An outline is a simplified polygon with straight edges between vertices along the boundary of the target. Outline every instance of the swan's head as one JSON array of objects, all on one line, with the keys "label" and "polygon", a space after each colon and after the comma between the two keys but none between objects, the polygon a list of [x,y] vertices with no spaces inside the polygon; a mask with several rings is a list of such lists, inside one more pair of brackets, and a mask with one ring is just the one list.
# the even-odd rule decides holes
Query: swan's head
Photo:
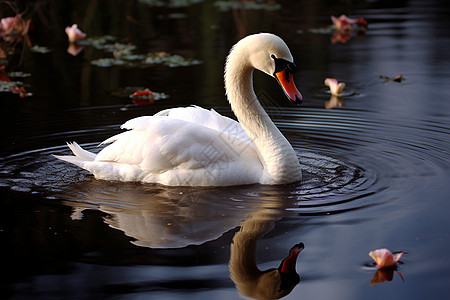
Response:
[{"label": "swan's head", "polygon": [[239,56],[235,58],[243,64],[245,59],[250,65],[250,66],[263,72],[275,78],[278,82],[289,99],[296,104],[301,104],[302,100],[302,96],[296,87],[293,78],[293,74],[297,71],[297,67],[294,62],[289,49],[285,42],[278,36],[268,33],[260,33],[247,36],[238,42],[233,48],[229,57],[228,63],[230,63],[230,57]]}]

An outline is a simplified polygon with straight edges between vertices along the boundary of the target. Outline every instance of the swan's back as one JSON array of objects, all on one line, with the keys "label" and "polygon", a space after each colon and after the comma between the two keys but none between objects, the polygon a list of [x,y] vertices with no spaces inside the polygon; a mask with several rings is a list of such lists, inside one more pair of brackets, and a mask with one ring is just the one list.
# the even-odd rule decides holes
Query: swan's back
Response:
[{"label": "swan's back", "polygon": [[176,186],[185,185],[203,186],[224,185],[233,185],[258,182],[262,167],[253,144],[237,122],[227,117],[222,116],[213,110],[208,110],[198,107],[187,107],[170,109],[162,111],[153,116],[138,117],[130,120],[123,124],[122,129],[129,129],[106,140],[101,144],[109,144],[96,155],[82,149],[75,143],[70,146],[74,154],[84,154],[76,156],[58,156],[58,158],[75,164],[93,173],[97,179],[128,181],[138,181]]}]

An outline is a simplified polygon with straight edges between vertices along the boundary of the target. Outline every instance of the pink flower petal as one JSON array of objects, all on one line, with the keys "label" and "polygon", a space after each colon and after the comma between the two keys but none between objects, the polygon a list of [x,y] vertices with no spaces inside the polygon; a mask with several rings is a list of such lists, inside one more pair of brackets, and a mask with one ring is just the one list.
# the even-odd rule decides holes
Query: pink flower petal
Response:
[{"label": "pink flower petal", "polygon": [[65,31],[68,36],[69,42],[73,43],[86,37],[86,34],[82,32],[78,29],[77,24],[73,24],[71,27],[67,27],[66,26]]},{"label": "pink flower petal", "polygon": [[342,93],[346,85],[344,82],[342,82],[338,83],[338,82],[336,79],[332,78],[326,78],[324,82],[324,84],[330,88],[330,91],[332,95],[337,96],[342,96]]},{"label": "pink flower petal", "polygon": [[23,20],[21,16],[17,15],[13,17],[7,17],[0,20],[0,36],[8,36],[21,35],[23,36],[27,34],[31,20]]},{"label": "pink flower petal", "polygon": [[358,20],[349,18],[345,15],[341,15],[339,19],[343,22],[352,23],[356,23],[357,21]]},{"label": "pink flower petal", "polygon": [[347,18],[345,15],[342,15],[338,18],[331,16],[331,19],[337,30],[343,32],[352,31],[353,29],[352,24],[355,23],[352,19]]},{"label": "pink flower petal", "polygon": [[402,256],[404,252],[398,252],[400,253],[393,254],[394,259],[397,263],[399,260]]},{"label": "pink flower petal", "polygon": [[402,256],[403,252],[398,253],[394,256],[388,249],[384,248],[380,249],[378,249],[370,252],[368,255],[374,259],[378,267],[382,268],[395,266],[397,262],[400,258]]},{"label": "pink flower petal", "polygon": [[342,15],[338,18],[331,16],[331,19],[338,32],[350,32],[354,31],[355,27],[358,27],[356,28],[362,30],[366,28],[367,28],[368,23],[367,22],[363,17],[355,19],[349,18],[345,15]]}]

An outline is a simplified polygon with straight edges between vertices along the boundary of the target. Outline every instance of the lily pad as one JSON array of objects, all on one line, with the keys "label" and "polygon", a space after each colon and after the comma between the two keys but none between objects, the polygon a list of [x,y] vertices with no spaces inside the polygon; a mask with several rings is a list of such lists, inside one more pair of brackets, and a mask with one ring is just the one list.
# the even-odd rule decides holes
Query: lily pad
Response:
[{"label": "lily pad", "polygon": [[22,78],[31,77],[31,75],[32,74],[23,72],[17,71],[15,72],[9,72],[8,75],[9,77],[16,78]]},{"label": "lily pad", "polygon": [[115,58],[118,59],[126,60],[131,61],[140,61],[145,59],[145,55],[140,54],[124,53],[120,52],[115,54]]},{"label": "lily pad", "polygon": [[153,65],[157,65],[161,64],[170,67],[179,67],[195,65],[201,64],[201,61],[194,59],[185,58],[179,55],[171,55],[167,53],[163,52],[158,52],[156,53],[149,53],[145,55],[135,54],[119,54],[112,58],[103,58],[92,61],[91,64],[101,67],[123,66],[132,67],[144,67]]},{"label": "lily pad", "polygon": [[99,67],[103,67],[122,66],[127,65],[127,63],[126,61],[114,58],[100,58],[102,59],[98,59],[91,61],[91,65],[92,64]]},{"label": "lily pad", "polygon": [[143,63],[148,65],[159,64],[163,64],[172,67],[188,66],[201,64],[201,61],[194,59],[185,58],[179,55],[171,55],[165,52],[157,52],[155,53],[148,53]]},{"label": "lily pad", "polygon": [[260,10],[273,11],[281,9],[281,5],[277,3],[267,3],[260,1],[216,1],[213,5],[219,9],[219,10],[224,12],[233,9],[258,10]]},{"label": "lily pad", "polygon": [[104,36],[87,38],[83,40],[78,41],[77,44],[84,46],[91,46],[97,49],[112,53],[120,52],[125,54],[128,53],[132,53],[132,51],[136,49],[135,45],[128,43],[127,44],[123,43],[117,42],[115,37],[110,35],[106,35]]},{"label": "lily pad", "polygon": [[20,98],[23,98],[32,96],[32,93],[28,92],[23,86],[23,83],[19,81],[0,81],[0,92],[6,92],[15,94],[19,95]]},{"label": "lily pad", "polygon": [[110,58],[102,58],[91,61],[91,64],[101,67],[123,66],[132,67],[143,67],[158,64],[163,64],[170,67],[175,67],[197,65],[201,63],[201,61],[194,59],[185,58],[179,55],[172,55],[166,52],[155,52],[144,54],[137,54],[133,52],[136,48],[136,46],[132,44],[127,44],[116,42],[116,39],[112,36],[108,36],[90,38],[80,41],[79,45],[87,46],[91,46],[97,49],[103,50],[107,52],[113,53],[114,57]]},{"label": "lily pad", "polygon": [[152,7],[166,7],[175,8],[186,7],[203,2],[203,0],[172,0],[168,1],[156,0],[140,0],[138,1]]},{"label": "lily pad", "polygon": [[36,46],[31,47],[30,49],[32,52],[45,54],[46,53],[50,52],[50,49],[48,47],[35,45]]},{"label": "lily pad", "polygon": [[11,90],[12,89],[23,84],[22,82],[18,81],[0,81],[0,92],[10,92]]},{"label": "lily pad", "polygon": [[108,52],[112,52],[111,53],[115,52],[130,53],[137,48],[135,47],[137,46],[130,44],[125,44],[116,42],[112,44],[105,44],[99,49],[102,49]]},{"label": "lily pad", "polygon": [[103,49],[105,44],[106,45],[116,41],[116,38],[110,35],[106,35],[104,36],[96,37],[92,37],[86,38],[77,42],[79,45],[88,46],[92,46],[95,48],[99,49]]}]

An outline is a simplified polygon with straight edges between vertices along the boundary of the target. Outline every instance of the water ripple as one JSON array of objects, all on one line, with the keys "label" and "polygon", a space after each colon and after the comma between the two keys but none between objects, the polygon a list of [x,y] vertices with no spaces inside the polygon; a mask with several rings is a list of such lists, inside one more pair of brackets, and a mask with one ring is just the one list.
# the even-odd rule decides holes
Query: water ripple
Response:
[{"label": "water ripple", "polygon": [[[391,120],[373,112],[349,109],[329,111],[312,108],[291,109],[269,108],[267,112],[276,114],[273,118],[277,125],[290,141],[297,152],[302,166],[303,182],[282,186],[263,187],[256,185],[231,189],[215,188],[202,189],[166,188],[156,185],[141,185],[103,182],[94,180],[87,172],[53,158],[50,154],[68,154],[66,145],[43,147],[21,152],[0,159],[0,186],[26,193],[40,193],[50,198],[68,200],[65,204],[84,203],[83,209],[101,209],[110,213],[113,208],[141,209],[146,200],[150,202],[164,189],[163,195],[171,195],[164,201],[183,206],[195,204],[196,208],[222,205],[221,210],[230,215],[240,212],[242,217],[255,207],[255,202],[281,197],[287,204],[285,208],[289,213],[308,217],[338,214],[382,204],[399,190],[410,191],[415,189],[414,182],[408,183],[411,177],[436,176],[448,170],[450,155],[448,151],[450,130],[440,118],[417,120],[400,117]],[[92,151],[98,151],[97,145],[101,140],[96,140],[102,133],[116,131],[118,126],[108,124],[86,129],[78,129],[35,135],[34,139],[39,140],[39,144],[65,137],[69,140],[89,140],[82,146]],[[192,200],[181,202],[187,195],[204,197],[203,202]],[[219,108],[219,112],[228,110]],[[69,128],[66,123],[62,128]],[[217,198],[229,200],[224,202]]]}]

